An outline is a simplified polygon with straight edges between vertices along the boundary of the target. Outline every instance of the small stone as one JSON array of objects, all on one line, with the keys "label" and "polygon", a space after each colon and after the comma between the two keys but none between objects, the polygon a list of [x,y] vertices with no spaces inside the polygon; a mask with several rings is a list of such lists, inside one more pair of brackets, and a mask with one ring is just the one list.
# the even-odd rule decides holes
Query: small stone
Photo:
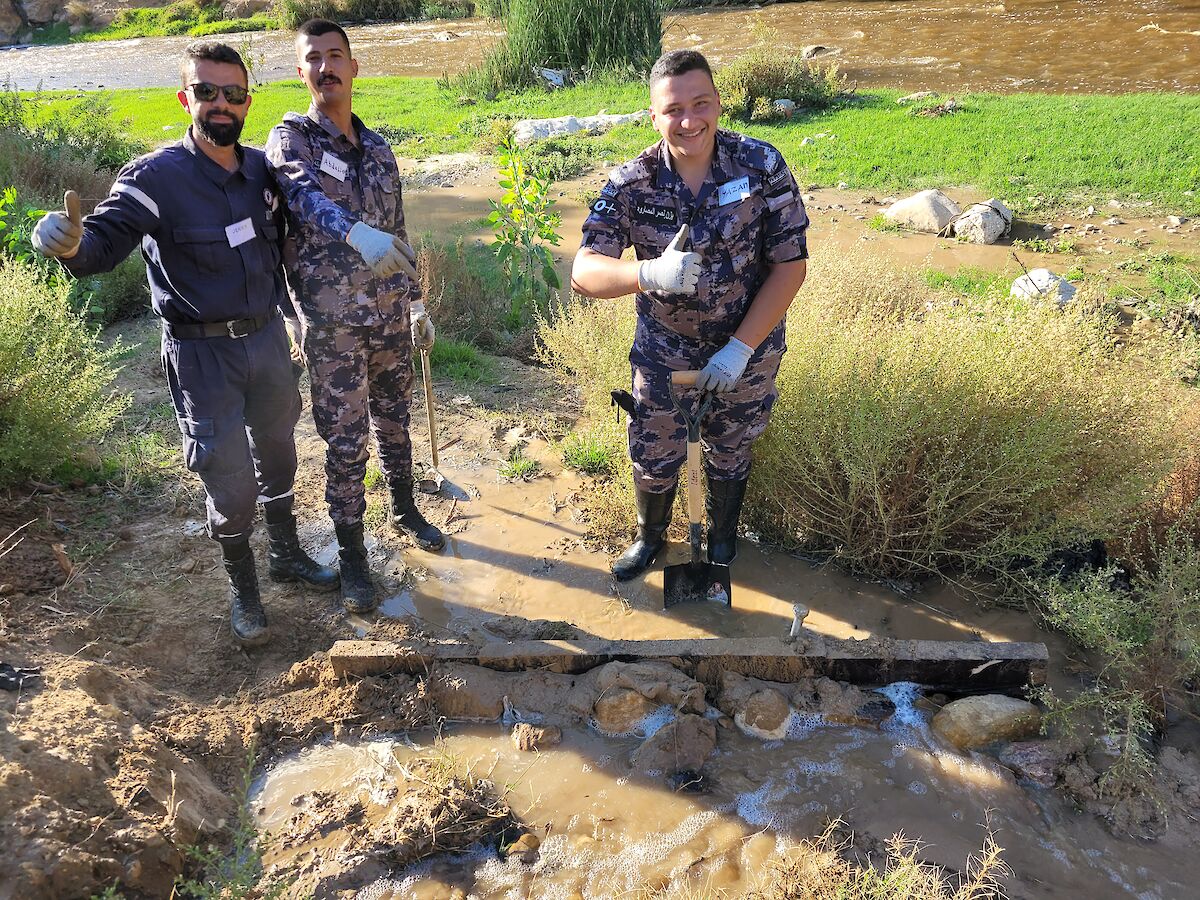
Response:
[{"label": "small stone", "polygon": [[689,714],[684,715],[661,728],[633,752],[630,762],[634,768],[641,772],[659,772],[669,776],[682,771],[699,771],[716,747],[716,727],[712,720]]},{"label": "small stone", "polygon": [[1089,205],[1084,212],[1083,215],[1088,217],[1096,215],[1096,207]]},{"label": "small stone", "polygon": [[933,717],[932,728],[942,738],[961,750],[978,748],[1001,741],[1015,741],[1033,736],[1040,728],[1041,714],[1037,707],[1026,701],[1001,695],[986,695],[964,698],[950,703]]},{"label": "small stone", "polygon": [[816,142],[810,137],[806,137],[802,139],[800,146],[806,146],[814,144]]},{"label": "small stone", "polygon": [[1148,232],[1147,228],[1141,227],[1134,230],[1134,234],[1144,234]]},{"label": "small stone", "polygon": [[765,739],[779,739],[785,736],[791,715],[791,708],[786,698],[774,689],[766,688],[751,695],[743,708],[735,714],[734,721],[743,732]]},{"label": "small stone", "polygon": [[15,592],[14,586],[10,583],[0,583],[0,596],[7,596]]},{"label": "small stone", "polygon": [[190,574],[196,572],[200,565],[199,559],[191,557],[185,557],[179,567],[182,572]]},{"label": "small stone", "polygon": [[1124,204],[1120,201],[1115,199],[1111,199],[1108,201],[1108,205],[1110,208],[1117,209],[1123,208]]},{"label": "small stone", "polygon": [[1109,226],[1117,226],[1126,224],[1124,220],[1116,216],[1113,216],[1103,222],[1104,225]]},{"label": "small stone", "polygon": [[1061,744],[1051,741],[1027,741],[1010,743],[1000,751],[999,760],[1021,778],[1041,788],[1049,789],[1054,787],[1065,764],[1069,750]]},{"label": "small stone", "polygon": [[526,832],[506,848],[505,853],[507,857],[515,857],[528,864],[536,861],[539,854],[540,840],[530,832]]},{"label": "small stone", "polygon": [[562,738],[561,730],[555,726],[537,726],[526,723],[519,723],[514,726],[511,737],[514,747],[522,751],[532,751],[559,744]]},{"label": "small stone", "polygon": [[1187,217],[1183,217],[1176,215],[1169,215],[1167,218],[1167,224],[1173,227],[1178,227],[1189,221]]},{"label": "small stone", "polygon": [[133,540],[134,535],[132,529],[128,527],[123,527],[118,532],[118,538],[123,542],[129,542]]},{"label": "small stone", "polygon": [[837,189],[841,190],[845,190],[849,187],[848,183],[840,180],[837,184]]}]

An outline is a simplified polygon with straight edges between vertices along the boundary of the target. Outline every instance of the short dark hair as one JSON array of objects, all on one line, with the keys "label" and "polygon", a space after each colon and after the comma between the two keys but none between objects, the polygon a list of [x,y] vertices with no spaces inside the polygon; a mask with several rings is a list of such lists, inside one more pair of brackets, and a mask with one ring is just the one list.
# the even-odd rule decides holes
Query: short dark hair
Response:
[{"label": "short dark hair", "polygon": [[330,33],[336,33],[340,35],[346,46],[347,52],[352,55],[348,36],[344,29],[336,23],[327,19],[315,18],[307,21],[300,25],[296,33],[297,37],[302,36],[316,37]]},{"label": "short dark hair", "polygon": [[695,50],[681,49],[664,53],[654,64],[649,75],[648,82],[650,87],[664,78],[682,75],[692,71],[703,71],[715,83],[711,67],[704,55]]},{"label": "short dark hair", "polygon": [[189,63],[200,60],[237,65],[243,73],[243,79],[248,85],[248,71],[239,53],[227,44],[209,40],[194,42],[188,45],[185,49],[180,72],[184,88],[188,87]]}]

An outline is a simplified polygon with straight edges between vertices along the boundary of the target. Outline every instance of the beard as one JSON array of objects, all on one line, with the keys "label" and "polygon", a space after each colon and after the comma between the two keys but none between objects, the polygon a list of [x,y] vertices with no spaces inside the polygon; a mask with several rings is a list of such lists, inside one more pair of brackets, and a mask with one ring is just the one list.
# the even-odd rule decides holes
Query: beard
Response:
[{"label": "beard", "polygon": [[233,115],[231,122],[211,122],[212,114],[208,117],[194,122],[196,128],[201,136],[214,145],[223,147],[235,144],[238,140],[243,129],[244,122]]}]

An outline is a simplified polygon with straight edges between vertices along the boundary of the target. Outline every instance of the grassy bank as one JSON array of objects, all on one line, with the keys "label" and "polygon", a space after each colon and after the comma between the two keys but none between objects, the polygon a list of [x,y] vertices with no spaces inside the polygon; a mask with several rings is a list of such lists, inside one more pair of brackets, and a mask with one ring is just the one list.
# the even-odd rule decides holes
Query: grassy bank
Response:
[{"label": "grassy bank", "polygon": [[[244,18],[225,18],[222,2],[203,4],[189,0],[183,0],[164,7],[121,10],[108,25],[71,34],[71,21],[58,22],[34,31],[30,43],[41,45],[104,41],[148,37],[188,35],[198,37],[215,34],[266,31],[282,27],[277,17],[263,13]],[[85,20],[77,23],[86,26]]]},{"label": "grassy bank", "polygon": [[[1150,201],[1156,208],[1200,213],[1200,147],[1193,138],[1200,130],[1200,96],[1153,94],[1109,96],[1026,95],[966,95],[960,98],[961,111],[941,118],[920,118],[895,102],[898,91],[869,91],[833,108],[782,120],[737,127],[771,142],[783,152],[800,181],[888,193],[932,187],[969,186],[999,197],[1023,213],[1113,199]],[[363,78],[356,85],[356,110],[370,126],[381,127],[403,155],[418,157],[471,150],[491,152],[504,122],[521,118],[631,111],[646,105],[645,86],[635,82],[588,83],[552,93],[534,90],[466,104],[431,78]],[[177,136],[187,121],[170,89],[135,89],[114,92],[113,109],[138,139],[154,142]],[[285,111],[306,109],[309,97],[297,81],[272,83],[257,90],[246,130],[246,140],[259,144]],[[656,139],[648,122],[616,129],[602,138],[572,137],[559,141],[579,159],[618,161],[633,155]]]}]

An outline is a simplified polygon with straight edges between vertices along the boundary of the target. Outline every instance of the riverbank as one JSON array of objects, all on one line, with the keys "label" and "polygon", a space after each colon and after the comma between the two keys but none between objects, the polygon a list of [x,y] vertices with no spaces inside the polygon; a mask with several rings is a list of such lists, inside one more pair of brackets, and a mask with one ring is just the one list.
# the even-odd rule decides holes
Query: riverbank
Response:
[{"label": "riverbank", "polygon": [[[1200,95],[1132,94],[1109,96],[972,94],[955,97],[957,110],[941,117],[915,116],[912,104],[897,104],[898,90],[858,91],[828,110],[799,111],[789,120],[724,124],[773,143],[784,154],[799,182],[889,194],[932,187],[965,186],[1002,199],[1019,213],[1045,215],[1064,208],[1118,202],[1141,205],[1149,212],[1200,213],[1200,149],[1193,137],[1200,132]],[[630,112],[646,105],[645,86],[636,82],[588,83],[551,93],[535,91],[476,101],[441,87],[435,78],[363,78],[356,82],[356,112],[394,144],[399,155],[415,157],[472,151],[491,154],[505,126],[519,119]],[[559,175],[578,174],[586,165],[612,164],[631,157],[657,138],[649,122],[621,126],[599,137],[573,136],[539,146],[534,155],[553,156]],[[187,120],[171,90],[133,89],[112,92],[113,114],[135,138],[154,144],[180,136]],[[309,96],[297,80],[266,84],[255,91],[244,138],[259,145],[285,112],[306,110]],[[47,96],[64,103],[80,94],[55,93]]]}]

